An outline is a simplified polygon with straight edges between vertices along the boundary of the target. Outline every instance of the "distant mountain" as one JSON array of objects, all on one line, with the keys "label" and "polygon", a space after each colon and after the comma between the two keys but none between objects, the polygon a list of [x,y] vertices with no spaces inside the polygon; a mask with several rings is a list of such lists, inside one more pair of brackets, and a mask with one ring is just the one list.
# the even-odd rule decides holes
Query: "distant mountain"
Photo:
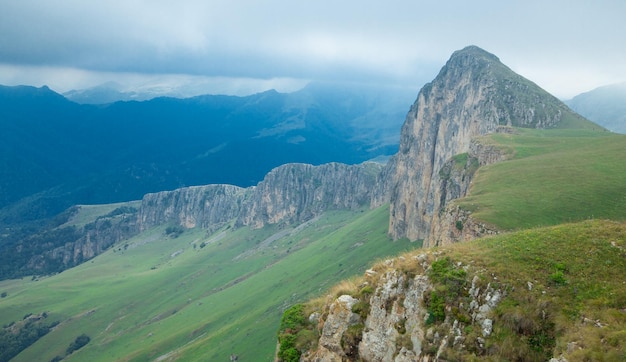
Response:
[{"label": "distant mountain", "polygon": [[414,95],[410,90],[314,83],[297,92],[286,94],[270,91],[245,97],[205,95],[186,99],[158,98],[147,101],[118,102],[104,105],[81,105],[70,101],[46,87],[0,87],[0,198],[0,220],[9,223],[50,216],[74,204],[107,203],[139,199],[146,193],[173,189],[186,186],[223,183],[246,187],[258,183],[269,170],[285,163],[296,162],[319,164],[335,161],[352,164],[380,156],[391,155],[396,151],[402,119]]},{"label": "distant mountain", "polygon": [[81,104],[104,104],[113,103],[117,101],[143,101],[152,99],[158,96],[157,94],[147,92],[123,91],[122,87],[120,84],[113,82],[108,82],[103,84],[85,89],[73,90],[63,93],[63,96],[72,101]]},{"label": "distant mountain", "polygon": [[626,82],[622,83],[604,86],[579,95],[565,102],[570,107],[577,112],[591,120],[614,132],[626,134]]}]

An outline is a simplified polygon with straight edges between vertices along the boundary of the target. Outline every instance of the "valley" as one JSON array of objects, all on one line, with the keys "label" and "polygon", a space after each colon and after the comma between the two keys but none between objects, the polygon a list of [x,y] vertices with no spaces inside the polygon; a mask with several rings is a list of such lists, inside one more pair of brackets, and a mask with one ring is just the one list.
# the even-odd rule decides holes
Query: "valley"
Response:
[{"label": "valley", "polygon": [[373,210],[330,212],[298,228],[269,226],[259,230],[224,228],[210,235],[200,228],[188,230],[176,238],[166,235],[164,226],[156,227],[115,246],[103,254],[79,266],[52,276],[0,282],[0,290],[8,295],[0,301],[0,324],[6,325],[29,313],[47,313],[49,319],[61,322],[52,331],[13,360],[17,361],[49,360],[62,355],[70,342],[83,333],[91,337],[91,343],[65,359],[99,361],[122,360],[199,360],[225,360],[234,352],[242,359],[271,360],[274,353],[276,332],[283,308],[322,293],[340,280],[362,273],[371,261],[419,246],[406,240],[391,242],[387,236],[388,207]]}]

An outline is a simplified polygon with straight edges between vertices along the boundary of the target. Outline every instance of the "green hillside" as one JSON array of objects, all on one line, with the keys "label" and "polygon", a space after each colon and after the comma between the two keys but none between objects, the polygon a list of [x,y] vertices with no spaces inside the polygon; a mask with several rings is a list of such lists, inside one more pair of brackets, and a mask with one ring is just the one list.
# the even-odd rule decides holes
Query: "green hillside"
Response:
[{"label": "green hillside", "polygon": [[[404,254],[392,262],[378,263],[372,267],[374,273],[341,285],[341,293],[363,298],[364,284],[377,286],[378,278],[394,267],[409,277],[425,273],[432,279],[434,287],[426,297],[428,312],[439,317],[425,323],[429,329],[444,334],[450,330],[452,320],[461,321],[464,337],[463,348],[445,348],[439,358],[448,361],[547,361],[553,356],[564,356],[567,361],[624,361],[626,357],[626,289],[623,276],[626,272],[626,223],[607,220],[591,220],[578,223],[531,229],[427,250],[418,250]],[[502,299],[490,315],[493,321],[493,332],[490,337],[482,339],[481,326],[474,322],[466,310],[472,298],[468,293],[474,279],[481,289],[489,285],[504,291]],[[440,346],[432,338],[426,337],[421,347],[424,354],[434,358]],[[324,312],[323,301],[316,299],[303,305],[304,313]],[[419,260],[424,258],[424,254],[433,267],[424,271]],[[316,335],[315,327],[305,322],[303,328]],[[303,349],[316,346],[314,342]],[[449,324],[443,320],[450,316]]]},{"label": "green hillside", "polygon": [[276,332],[282,311],[288,306],[319,294],[340,280],[361,273],[374,260],[419,246],[405,241],[390,242],[387,236],[388,207],[369,211],[355,212],[333,212],[293,229],[270,227],[258,230],[228,228],[209,235],[200,229],[188,230],[175,239],[165,235],[166,226],[153,229],[125,242],[84,264],[56,275],[39,279],[27,278],[0,282],[0,292],[7,294],[0,301],[0,323],[6,326],[31,314],[39,315],[45,311],[48,322],[59,321],[59,325],[29,348],[16,357],[15,361],[51,361],[55,356],[64,357],[70,344],[83,333],[91,338],[89,344],[63,359],[70,361],[101,361],[124,360],[136,361],[173,359],[223,361],[232,353],[238,354],[242,360],[268,361],[273,358]]},{"label": "green hillside", "polygon": [[[425,297],[426,307],[435,320],[426,322],[427,327],[445,336],[455,319],[463,324],[464,348],[446,348],[440,356],[443,360],[544,361],[563,354],[568,361],[626,361],[626,288],[623,277],[626,272],[626,165],[623,161],[626,150],[626,136],[588,129],[565,129],[543,130],[515,129],[514,134],[493,134],[480,138],[481,143],[496,146],[509,156],[508,160],[478,169],[469,196],[454,202],[464,209],[472,211],[472,217],[503,230],[503,235],[431,249],[409,252],[391,262],[379,263],[372,268],[375,272],[336,286],[334,296],[349,294],[360,300],[359,314],[368,304],[363,285],[377,286],[378,278],[392,267],[410,277],[425,273],[433,280],[433,291]],[[480,327],[465,310],[472,298],[468,294],[473,276],[477,276],[483,289],[488,283],[505,291],[505,296],[491,315],[494,328],[492,336],[483,340]],[[296,328],[296,344],[301,351],[315,349],[317,332],[315,327],[304,323]],[[326,311],[328,299],[316,298],[303,305],[304,314]],[[432,358],[440,351],[438,342],[423,336],[421,351]],[[423,270],[417,255],[427,254],[433,269]],[[348,333],[342,342],[356,341],[350,350],[356,350],[359,339]],[[408,335],[398,343],[408,343]],[[443,272],[435,270],[435,263]]]},{"label": "green hillside", "polygon": [[626,152],[626,136],[607,132],[575,129],[547,130],[516,129],[516,134],[495,134],[483,137],[482,142],[496,145],[510,155],[511,159],[479,169],[468,197],[458,201],[460,207],[472,211],[474,217],[504,230],[522,229],[539,226],[545,226],[594,218],[621,220],[626,220],[626,163],[624,159]]}]

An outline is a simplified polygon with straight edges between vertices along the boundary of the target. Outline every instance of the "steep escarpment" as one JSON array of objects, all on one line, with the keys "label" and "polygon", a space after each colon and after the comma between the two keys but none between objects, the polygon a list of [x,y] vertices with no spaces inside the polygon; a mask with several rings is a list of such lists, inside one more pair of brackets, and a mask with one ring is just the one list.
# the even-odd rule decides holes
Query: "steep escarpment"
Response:
[{"label": "steep escarpment", "polygon": [[432,219],[442,208],[442,201],[450,198],[441,194],[442,183],[446,183],[444,165],[455,156],[469,152],[472,138],[494,132],[501,126],[544,128],[560,127],[584,121],[581,117],[569,110],[565,105],[533,83],[516,74],[500,62],[497,57],[475,46],[471,46],[454,53],[433,82],[423,87],[408,114],[402,129],[399,151],[388,165],[386,184],[382,185],[382,191],[387,190],[386,196],[391,203],[390,235],[395,238],[407,237],[412,240],[424,239],[426,246],[431,245],[429,238],[432,226]]},{"label": "steep escarpment", "polygon": [[25,235],[4,250],[0,272],[0,279],[23,277],[27,275],[38,275],[55,273],[80,264],[90,259],[106,250],[116,243],[136,235],[139,231],[137,219],[137,209],[132,205],[136,203],[128,203],[128,205],[118,207],[109,212],[104,213],[83,224],[73,223],[72,218],[83,206],[76,206],[66,211],[61,224],[29,234],[16,230],[16,235]]},{"label": "steep escarpment", "polygon": [[275,168],[256,186],[246,188],[220,184],[189,187],[145,195],[137,207],[121,207],[108,214],[97,216],[85,225],[62,226],[25,239],[11,248],[12,255],[0,271],[0,278],[15,277],[33,274],[47,274],[64,270],[88,260],[110,248],[113,244],[129,238],[152,227],[163,225],[179,226],[188,229],[197,227],[212,232],[226,225],[238,227],[247,226],[258,228],[272,224],[295,224],[305,222],[329,210],[352,210],[369,207],[377,179],[384,165],[369,162],[356,165],[333,163],[316,166],[305,164],[288,164]]},{"label": "steep escarpment", "polygon": [[305,164],[289,164],[272,170],[253,190],[250,197],[243,206],[242,211],[237,220],[237,225],[247,225],[257,228],[267,224],[304,222],[318,215],[324,211],[334,209],[347,209],[352,210],[369,205],[376,180],[383,166],[377,163],[368,162],[360,165],[349,165],[337,163],[332,163],[316,166]]},{"label": "steep escarpment", "polygon": [[237,186],[217,184],[212,185],[188,187],[170,191],[148,194],[143,197],[138,218],[141,231],[154,226],[169,223],[177,224],[186,228],[200,227],[211,230],[216,229],[238,216],[241,210],[241,206],[249,190]]},{"label": "steep escarpment", "polygon": [[172,191],[149,194],[143,198],[139,215],[139,222],[141,230],[157,225],[172,223],[186,228],[199,227],[211,230],[217,229],[226,223],[233,222],[235,226],[248,226],[259,229],[265,225],[283,223],[290,224],[307,221],[325,211],[336,209],[355,209],[369,205],[376,178],[384,166],[376,163],[367,163],[356,165],[330,163],[318,166],[306,164],[287,164],[274,169],[258,185],[245,189],[229,185],[212,185],[184,188]]}]

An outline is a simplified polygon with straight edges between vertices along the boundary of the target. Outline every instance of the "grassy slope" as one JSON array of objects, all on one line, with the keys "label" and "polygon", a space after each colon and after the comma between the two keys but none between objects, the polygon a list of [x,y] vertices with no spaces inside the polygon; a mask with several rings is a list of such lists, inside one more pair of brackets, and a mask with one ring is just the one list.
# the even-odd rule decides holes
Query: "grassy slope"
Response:
[{"label": "grassy slope", "polygon": [[[448,324],[434,324],[428,326],[445,333],[449,331],[453,320],[464,313],[462,305],[468,306],[471,301],[468,292],[474,275],[479,277],[477,284],[482,289],[488,284],[505,292],[505,296],[490,315],[494,327],[492,335],[485,340],[486,350],[481,354],[475,349],[481,328],[466,315],[466,322],[459,322],[465,336],[463,351],[448,348],[441,357],[446,360],[489,361],[543,361],[562,354],[568,361],[623,361],[626,357],[626,285],[623,277],[626,272],[626,223],[607,220],[589,220],[577,223],[529,229],[428,250],[418,250],[407,253],[392,263],[378,263],[372,267],[381,275],[391,267],[401,270],[408,275],[422,274],[423,270],[417,256],[425,252],[431,261],[449,258],[452,265],[467,271],[459,294],[448,294],[446,316],[451,318]],[[344,287],[343,293],[358,296],[365,278],[353,280],[351,290]],[[306,310],[320,310],[320,300],[313,300],[307,304]],[[428,338],[422,350],[434,356],[439,345],[429,351]]]},{"label": "grassy slope", "polygon": [[0,300],[0,323],[5,324],[21,319],[27,313],[48,312],[51,319],[63,321],[57,328],[16,357],[14,361],[49,360],[58,355],[63,356],[66,348],[78,335],[85,333],[93,339],[89,344],[66,359],[97,361],[126,360],[152,360],[165,355],[183,360],[225,360],[232,352],[247,360],[273,360],[277,326],[283,309],[290,304],[310,298],[340,280],[361,273],[375,259],[415,247],[405,241],[390,242],[387,237],[388,207],[366,212],[333,212],[270,243],[264,243],[269,237],[283,231],[271,227],[254,231],[244,228],[208,236],[201,230],[192,230],[175,239],[163,236],[164,227],[153,229],[117,246],[89,262],[57,275],[36,281],[28,279],[0,282],[0,291],[6,291],[8,296]]},{"label": "grassy slope", "polygon": [[82,227],[86,224],[94,221],[100,216],[106,215],[118,208],[123,207],[131,207],[139,209],[141,205],[141,201],[131,201],[127,202],[97,205],[78,205],[80,211],[70,219],[67,223],[61,226],[73,226]]},{"label": "grassy slope", "polygon": [[[546,336],[554,338],[554,350],[548,354],[558,356],[567,351],[567,343],[574,342],[582,349],[576,348],[567,356],[568,360],[623,360],[626,356],[626,312],[626,287],[623,276],[626,272],[626,223],[607,221],[586,221],[575,224],[565,224],[547,228],[531,229],[490,239],[480,240],[467,244],[457,244],[448,251],[453,260],[471,264],[473,269],[486,268],[485,277],[497,276],[499,283],[506,285],[508,296],[494,312],[494,337],[489,344],[500,350],[496,354],[511,359],[514,353],[524,353],[510,346],[530,344],[529,338],[514,333],[526,319],[537,325],[542,324],[542,315],[555,325],[546,331]],[[528,282],[533,283],[532,291],[528,291]],[[602,327],[596,325],[598,320]]]},{"label": "grassy slope", "polygon": [[[479,275],[483,286],[489,283],[502,287],[508,294],[493,313],[494,332],[486,343],[488,355],[476,356],[472,347],[480,333],[480,326],[465,326],[467,353],[449,350],[443,355],[450,360],[545,360],[563,354],[569,360],[626,360],[626,285],[624,281],[626,269],[626,164],[622,159],[626,153],[626,136],[588,129],[520,130],[515,135],[497,134],[484,137],[483,142],[497,145],[512,157],[507,161],[481,168],[474,181],[469,196],[456,202],[463,208],[473,211],[473,217],[492,224],[502,229],[519,231],[430,250],[431,260],[450,257],[454,265],[467,265],[471,275]],[[395,261],[409,274],[423,273],[419,264],[409,265],[424,250],[407,253]],[[358,279],[334,287],[346,294],[358,295],[364,279]],[[320,299],[308,302],[310,311],[320,307]],[[457,303],[469,304],[467,296],[460,295]],[[389,264],[383,263],[372,268],[385,271]],[[472,279],[468,276],[464,289],[466,294]],[[528,281],[533,285],[530,291]]]},{"label": "grassy slope", "polygon": [[481,168],[477,174],[468,197],[458,202],[461,207],[473,211],[473,216],[505,230],[522,229],[538,226],[556,224],[593,218],[607,218],[617,220],[626,220],[623,206],[626,202],[626,163],[623,159],[626,154],[626,136],[604,132],[580,130],[534,130],[520,129],[517,135],[497,134],[485,137],[483,141],[495,144],[503,148],[513,156],[510,160]]}]

